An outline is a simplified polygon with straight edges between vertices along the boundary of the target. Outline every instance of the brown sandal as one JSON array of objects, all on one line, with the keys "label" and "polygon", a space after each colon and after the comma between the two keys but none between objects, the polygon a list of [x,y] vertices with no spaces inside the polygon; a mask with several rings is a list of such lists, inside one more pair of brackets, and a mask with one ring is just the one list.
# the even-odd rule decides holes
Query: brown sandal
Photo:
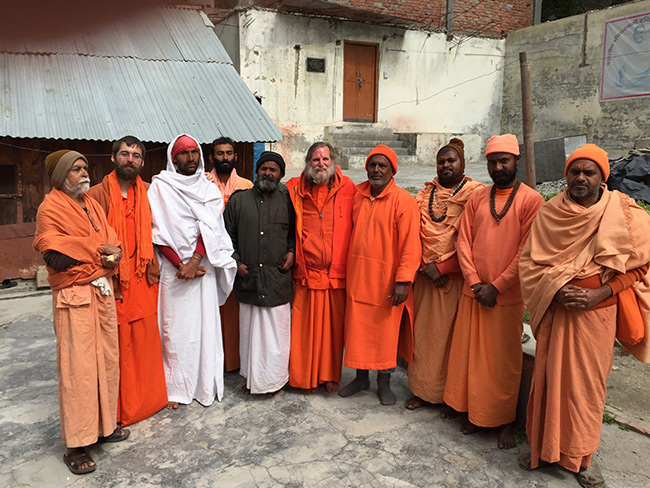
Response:
[{"label": "brown sandal", "polygon": [[[71,472],[78,475],[90,473],[96,470],[96,465],[94,461],[84,448],[78,448],[72,452],[66,452],[63,456],[64,462]],[[93,463],[83,468],[79,467],[85,463]]]}]

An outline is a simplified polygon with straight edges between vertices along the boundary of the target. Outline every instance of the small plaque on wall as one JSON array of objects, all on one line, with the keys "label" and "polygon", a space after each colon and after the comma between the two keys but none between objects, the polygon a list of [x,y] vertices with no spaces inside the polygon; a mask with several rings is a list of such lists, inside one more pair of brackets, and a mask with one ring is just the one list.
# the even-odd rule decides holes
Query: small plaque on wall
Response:
[{"label": "small plaque on wall", "polygon": [[325,58],[307,58],[306,63],[307,61],[307,71],[312,72],[325,73]]}]

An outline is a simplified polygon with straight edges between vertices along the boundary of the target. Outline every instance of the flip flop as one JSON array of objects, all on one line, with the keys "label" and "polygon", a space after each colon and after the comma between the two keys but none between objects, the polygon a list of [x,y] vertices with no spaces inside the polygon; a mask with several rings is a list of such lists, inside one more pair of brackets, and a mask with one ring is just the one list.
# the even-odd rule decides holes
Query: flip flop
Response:
[{"label": "flip flop", "polygon": [[130,433],[130,429],[124,429],[117,427],[111,435],[104,437],[100,437],[97,441],[104,443],[111,443],[120,442],[125,440],[129,437]]},{"label": "flip flop", "polygon": [[[96,465],[90,455],[83,449],[80,451],[69,453],[64,453],[63,458],[64,462],[69,469],[73,474],[85,474],[90,473],[96,470]],[[93,464],[84,468],[78,468],[83,464],[88,462],[93,462]]]},{"label": "flip flop", "polygon": [[13,280],[8,279],[4,279],[0,284],[0,289],[4,289],[11,288],[17,286],[17,282]]}]

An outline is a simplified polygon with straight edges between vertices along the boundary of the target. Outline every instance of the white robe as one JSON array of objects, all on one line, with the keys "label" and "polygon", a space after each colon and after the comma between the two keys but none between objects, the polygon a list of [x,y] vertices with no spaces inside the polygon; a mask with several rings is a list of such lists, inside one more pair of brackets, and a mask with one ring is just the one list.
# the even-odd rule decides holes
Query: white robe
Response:
[{"label": "white robe", "polygon": [[219,309],[232,290],[237,265],[232,258],[232,243],[225,229],[222,216],[223,199],[217,187],[205,178],[202,154],[195,174],[190,176],[178,174],[172,162],[171,150],[177,138],[169,144],[167,170],[153,177],[148,193],[152,214],[154,244],[171,247],[183,262],[187,262],[194,253],[199,236],[203,237],[206,253],[201,263],[207,270],[203,277],[187,280],[175,278],[176,268],[164,258],[160,258],[161,268],[159,306],[159,319],[168,396],[169,401],[190,404],[193,398],[208,407],[216,396],[220,401],[223,395],[223,350]]},{"label": "white robe", "polygon": [[291,304],[287,303],[274,307],[259,307],[252,305],[240,303],[240,375],[247,379],[246,386],[252,394],[260,394],[278,391],[288,382],[289,374],[289,359],[291,336]]}]

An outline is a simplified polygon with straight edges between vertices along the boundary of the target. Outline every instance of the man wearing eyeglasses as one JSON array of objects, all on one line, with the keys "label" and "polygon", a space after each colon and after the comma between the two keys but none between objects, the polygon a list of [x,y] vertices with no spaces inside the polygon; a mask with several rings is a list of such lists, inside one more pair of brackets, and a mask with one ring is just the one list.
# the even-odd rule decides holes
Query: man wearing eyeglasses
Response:
[{"label": "man wearing eyeglasses", "polygon": [[99,441],[114,442],[125,440],[130,431],[116,427],[118,386],[118,338],[115,305],[110,277],[120,262],[122,255],[117,235],[109,225],[100,205],[87,195],[89,187],[88,160],[77,151],[59,150],[45,157],[45,166],[52,188],[38,209],[34,249],[42,253],[47,266],[49,283],[52,289],[54,330],[56,337],[57,363],[62,440],[67,447],[63,460],[73,474],[83,474],[95,471],[96,465],[85,448]]},{"label": "man wearing eyeglasses", "polygon": [[132,136],[126,136],[113,143],[111,159],[115,169],[103,178],[101,183],[92,187],[87,193],[99,202],[106,214],[109,225],[115,230],[122,245],[123,257],[114,276],[114,284],[119,337],[119,355],[120,373],[117,421],[123,426],[132,424],[151,416],[167,405],[167,394],[157,316],[159,266],[153,249],[152,238],[151,212],[147,192],[149,184],[142,181],[140,174],[144,166],[145,147],[140,140]]}]

